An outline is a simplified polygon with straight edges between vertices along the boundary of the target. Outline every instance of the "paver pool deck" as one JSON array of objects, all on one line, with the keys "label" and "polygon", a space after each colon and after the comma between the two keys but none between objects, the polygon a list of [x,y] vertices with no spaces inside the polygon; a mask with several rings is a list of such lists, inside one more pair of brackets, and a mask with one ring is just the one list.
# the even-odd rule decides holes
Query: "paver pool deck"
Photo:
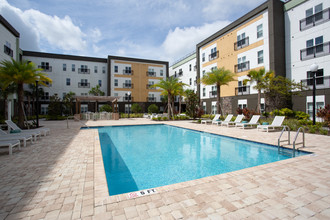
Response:
[{"label": "paver pool deck", "polygon": [[[51,135],[43,137],[34,144],[28,143],[27,147],[13,150],[13,155],[8,155],[8,148],[0,150],[0,219],[179,219],[330,219],[330,136],[306,134],[306,151],[315,152],[313,154],[237,171],[157,188],[158,193],[131,199],[125,194],[110,197],[108,194],[97,128],[80,130],[82,123],[70,121],[68,130],[66,121],[42,121],[41,124],[51,129]],[[197,130],[276,145],[280,132],[259,132],[255,129],[241,129],[195,124],[188,121],[172,121],[163,123]],[[116,121],[87,121],[88,126],[124,125],[137,124],[149,124],[160,123],[145,119],[123,119]],[[291,138],[295,135],[292,131]]]}]

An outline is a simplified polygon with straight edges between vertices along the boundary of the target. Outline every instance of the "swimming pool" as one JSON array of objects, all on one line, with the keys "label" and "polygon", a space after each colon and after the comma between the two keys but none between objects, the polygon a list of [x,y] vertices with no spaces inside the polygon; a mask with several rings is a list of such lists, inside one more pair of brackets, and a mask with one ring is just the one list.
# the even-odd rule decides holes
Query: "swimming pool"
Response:
[{"label": "swimming pool", "polygon": [[[114,195],[162,186],[187,181],[220,174],[255,166],[273,162],[290,158],[290,156],[279,154],[277,147],[269,145],[248,141],[207,133],[166,125],[135,125],[133,126],[121,126],[99,127],[99,133],[104,165],[109,192],[110,195]],[[304,152],[298,152],[296,156],[304,155]]]}]

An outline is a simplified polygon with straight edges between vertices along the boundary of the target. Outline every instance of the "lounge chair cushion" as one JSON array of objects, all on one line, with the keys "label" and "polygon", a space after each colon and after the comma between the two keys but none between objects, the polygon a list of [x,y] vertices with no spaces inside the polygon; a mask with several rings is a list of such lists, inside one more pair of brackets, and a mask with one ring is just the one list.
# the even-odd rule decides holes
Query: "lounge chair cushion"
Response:
[{"label": "lounge chair cushion", "polygon": [[20,133],[22,131],[20,130],[14,129],[16,130],[11,130],[10,133]]}]

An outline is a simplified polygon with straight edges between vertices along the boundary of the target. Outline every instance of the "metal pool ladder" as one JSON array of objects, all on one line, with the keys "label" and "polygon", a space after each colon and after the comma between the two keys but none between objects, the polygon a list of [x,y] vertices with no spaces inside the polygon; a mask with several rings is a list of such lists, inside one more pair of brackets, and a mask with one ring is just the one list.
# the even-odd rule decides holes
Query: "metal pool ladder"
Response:
[{"label": "metal pool ladder", "polygon": [[[278,139],[278,153],[281,154],[287,154],[289,153],[285,152],[283,147],[281,147],[281,142],[285,142],[288,141],[288,145],[290,145],[290,128],[288,126],[284,126],[280,135]],[[286,140],[281,140],[281,138],[283,134],[286,130],[288,133],[288,139]]]},{"label": "metal pool ladder", "polygon": [[[296,146],[296,145],[301,144],[302,144],[302,147],[305,147],[305,132],[303,127],[299,127],[294,139],[293,144],[293,157],[295,156]],[[300,132],[301,130],[303,135],[302,140],[302,142],[296,143],[297,138]],[[298,151],[298,148],[297,149]]]}]

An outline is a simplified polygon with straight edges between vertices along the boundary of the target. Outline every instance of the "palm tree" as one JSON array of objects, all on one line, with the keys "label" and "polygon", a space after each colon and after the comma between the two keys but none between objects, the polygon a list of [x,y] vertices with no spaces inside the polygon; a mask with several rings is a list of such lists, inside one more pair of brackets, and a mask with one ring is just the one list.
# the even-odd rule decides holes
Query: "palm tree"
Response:
[{"label": "palm tree", "polygon": [[52,82],[52,80],[47,77],[45,73],[39,72],[43,69],[36,68],[35,64],[31,62],[23,60],[24,61],[15,61],[13,58],[11,61],[7,60],[0,62],[0,81],[4,82],[4,87],[6,87],[13,83],[17,85],[18,103],[18,126],[22,128],[24,127],[24,115],[23,108],[24,90],[23,86],[26,84],[35,83],[39,79],[41,84],[46,86],[45,82]]},{"label": "palm tree", "polygon": [[234,76],[236,75],[229,70],[227,70],[223,67],[219,68],[217,68],[212,70],[211,72],[207,72],[200,80],[202,84],[207,85],[216,85],[217,93],[217,114],[222,114],[222,111],[220,103],[220,90],[221,86],[226,85],[228,85],[228,83],[234,80]]},{"label": "palm tree", "polygon": [[151,86],[154,87],[158,87],[162,89],[163,90],[161,94],[168,97],[168,113],[170,119],[174,114],[173,109],[173,105],[172,101],[174,97],[178,92],[179,88],[183,86],[185,84],[178,82],[178,79],[173,77],[168,77],[170,78],[166,78],[166,80],[162,79],[157,83]]},{"label": "palm tree", "polygon": [[96,96],[103,96],[105,95],[105,91],[104,93],[100,88],[100,85],[96,85],[95,87],[91,88],[91,91],[90,89],[89,94]]},{"label": "palm tree", "polygon": [[63,100],[65,103],[66,107],[70,109],[70,114],[73,115],[73,102],[75,98],[75,94],[76,95],[74,92],[70,91],[71,92],[67,93],[63,99]]},{"label": "palm tree", "polygon": [[[248,75],[246,75],[250,78],[245,80],[244,79],[243,84],[245,84],[248,82],[256,82],[256,84],[253,88],[258,90],[258,99],[257,112],[260,113],[261,113],[261,90],[265,88],[267,83],[269,80],[270,79],[274,77],[274,73],[275,72],[271,71],[266,72],[264,67],[258,70],[253,70],[249,71]],[[265,99],[265,103],[266,105],[266,101]]]},{"label": "palm tree", "polygon": [[8,96],[11,94],[15,93],[16,87],[16,85],[15,84],[11,84],[7,86],[6,87],[2,81],[0,81],[0,97],[3,97],[4,101],[4,113],[5,119],[10,120],[10,116],[8,116]]}]

